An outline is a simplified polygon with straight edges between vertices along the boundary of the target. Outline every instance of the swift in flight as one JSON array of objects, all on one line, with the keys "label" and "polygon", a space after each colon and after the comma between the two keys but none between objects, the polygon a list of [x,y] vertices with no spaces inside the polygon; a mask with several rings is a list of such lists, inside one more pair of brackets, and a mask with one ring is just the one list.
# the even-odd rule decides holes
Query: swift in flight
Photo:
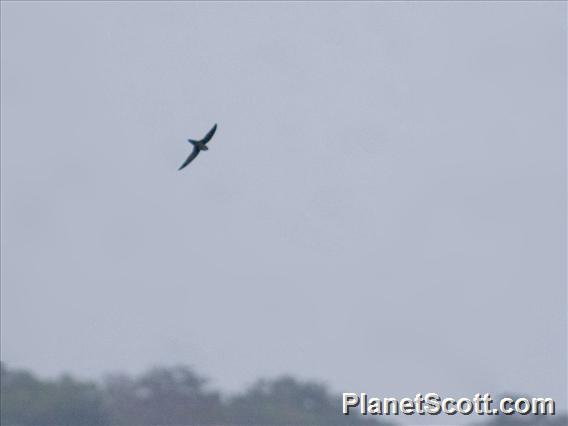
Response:
[{"label": "swift in flight", "polygon": [[206,145],[212,138],[215,133],[217,128],[217,124],[215,124],[207,134],[200,140],[196,140],[188,139],[188,142],[193,145],[193,150],[184,163],[180,166],[178,170],[181,170],[191,163],[198,155],[202,151],[206,151],[209,149]]}]

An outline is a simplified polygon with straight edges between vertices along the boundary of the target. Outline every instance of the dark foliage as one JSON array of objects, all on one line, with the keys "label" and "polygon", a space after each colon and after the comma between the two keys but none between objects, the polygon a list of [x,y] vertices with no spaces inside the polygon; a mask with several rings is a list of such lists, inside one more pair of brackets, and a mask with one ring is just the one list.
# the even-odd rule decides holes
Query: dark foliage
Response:
[{"label": "dark foliage", "polygon": [[[27,371],[7,369],[2,363],[1,370],[1,394],[0,423],[5,426],[44,426],[65,425],[80,426],[119,425],[123,426],[180,425],[358,425],[388,424],[383,419],[345,416],[340,413],[341,402],[338,396],[333,398],[322,384],[311,382],[302,382],[290,377],[258,381],[244,392],[230,398],[222,398],[218,392],[208,389],[206,380],[187,367],[155,368],[137,377],[122,375],[109,376],[102,384],[80,381],[67,376],[52,380],[41,380]],[[500,415],[487,417],[485,422],[471,422],[481,425],[507,426],[522,425],[560,426],[568,424],[566,416],[541,416]]]},{"label": "dark foliage", "polygon": [[344,425],[375,424],[375,422],[351,416],[347,417],[339,413],[340,401],[330,397],[324,386],[314,383],[301,383],[291,377],[259,381],[246,392],[224,401],[218,392],[207,390],[206,380],[187,367],[155,368],[137,377],[122,375],[109,376],[101,385],[77,381],[67,376],[54,380],[39,380],[28,372],[7,370],[2,364],[2,381],[1,424],[6,426],[65,425],[83,426],[98,425],[214,425]]},{"label": "dark foliage", "polygon": [[316,383],[302,383],[291,377],[283,377],[275,380],[260,380],[243,394],[232,399],[228,404],[232,422],[237,424],[258,425],[350,425],[371,424],[377,424],[368,420],[352,416],[347,417],[339,413],[342,401],[331,398],[324,386]]},{"label": "dark foliage", "polygon": [[186,367],[156,368],[135,379],[122,375],[109,377],[106,381],[104,388],[108,413],[112,424],[127,425],[142,425],[219,424],[225,420],[223,407],[218,393],[205,390],[205,380]]},{"label": "dark foliage", "polygon": [[57,380],[39,380],[29,372],[17,370],[13,371],[9,370],[2,363],[1,370],[1,408],[0,413],[2,425],[98,425],[107,424],[108,420],[104,408],[100,390],[95,384],[87,382],[79,382],[68,376],[64,376]]}]

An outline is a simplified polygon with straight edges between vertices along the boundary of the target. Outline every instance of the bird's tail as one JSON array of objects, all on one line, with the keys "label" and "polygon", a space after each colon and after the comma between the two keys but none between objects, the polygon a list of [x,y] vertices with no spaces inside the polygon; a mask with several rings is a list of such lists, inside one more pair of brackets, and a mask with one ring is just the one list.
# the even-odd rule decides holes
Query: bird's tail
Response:
[{"label": "bird's tail", "polygon": [[193,145],[194,145],[199,142],[199,141],[191,139],[188,139],[188,143],[189,142]]}]

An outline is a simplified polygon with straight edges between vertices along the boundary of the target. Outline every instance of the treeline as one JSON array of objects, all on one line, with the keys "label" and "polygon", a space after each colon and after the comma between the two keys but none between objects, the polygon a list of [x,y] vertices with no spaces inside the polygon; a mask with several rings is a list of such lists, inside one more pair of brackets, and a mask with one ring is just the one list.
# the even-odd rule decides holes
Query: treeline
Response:
[{"label": "treeline", "polygon": [[[28,371],[10,369],[1,363],[1,389],[0,424],[6,426],[50,426],[57,425],[80,426],[113,425],[127,426],[174,425],[364,425],[394,424],[369,417],[345,416],[340,413],[341,403],[339,396],[333,397],[323,384],[311,382],[301,382],[289,376],[268,380],[260,380],[243,392],[230,397],[223,397],[218,391],[208,388],[206,380],[190,368],[182,366],[170,368],[154,368],[138,376],[119,375],[109,376],[99,383],[78,380],[67,375],[52,380],[40,379]],[[501,416],[486,417],[487,422],[480,422],[478,418],[472,418],[472,424],[485,425],[524,425],[563,426],[568,424],[566,416]]]},{"label": "treeline", "polygon": [[109,376],[100,383],[81,381],[67,375],[53,380],[40,379],[28,371],[8,369],[3,363],[1,369],[1,424],[5,426],[70,425],[76,426],[97,425],[270,425],[363,425],[378,424],[373,420],[341,415],[341,400],[331,396],[326,388],[318,383],[302,382],[290,377],[258,381],[244,392],[224,399],[218,391],[209,389],[206,380],[189,367],[156,368],[138,376],[119,375]]}]

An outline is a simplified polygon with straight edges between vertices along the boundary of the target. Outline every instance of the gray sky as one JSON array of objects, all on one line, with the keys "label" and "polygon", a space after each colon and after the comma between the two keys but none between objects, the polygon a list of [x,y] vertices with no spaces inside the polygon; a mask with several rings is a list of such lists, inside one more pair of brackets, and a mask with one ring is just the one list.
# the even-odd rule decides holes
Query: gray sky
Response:
[{"label": "gray sky", "polygon": [[[506,392],[555,397],[566,408],[566,148],[566,3],[239,3],[2,3],[2,360],[49,376],[67,371],[89,378],[114,370],[137,372],[156,364],[190,363],[226,391],[236,391],[259,377],[291,373],[301,378],[322,380],[336,391],[365,392],[385,397],[434,392],[453,397]],[[220,127],[208,150],[182,172],[176,171],[189,152],[187,137],[200,138],[216,121]]]}]

